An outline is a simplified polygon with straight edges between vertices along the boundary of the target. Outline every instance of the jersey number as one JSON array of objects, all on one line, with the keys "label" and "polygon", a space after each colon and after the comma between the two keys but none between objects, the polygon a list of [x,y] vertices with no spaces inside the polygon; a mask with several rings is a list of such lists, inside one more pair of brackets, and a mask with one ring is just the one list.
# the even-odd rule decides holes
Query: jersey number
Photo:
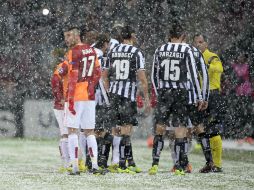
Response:
[{"label": "jersey number", "polygon": [[113,64],[113,67],[117,68],[116,69],[116,80],[124,80],[128,79],[129,73],[129,69],[130,65],[128,60],[115,60]]},{"label": "jersey number", "polygon": [[178,81],[180,78],[180,69],[179,65],[180,61],[178,60],[163,60],[161,63],[161,67],[164,67],[165,68],[164,73],[164,80],[168,81],[170,79],[172,81]]},{"label": "jersey number", "polygon": [[[94,66],[95,60],[95,56],[88,56],[90,57],[85,57],[82,59],[83,63],[83,66],[82,77],[91,76],[92,76],[92,74]],[[88,73],[86,70],[87,66],[87,62],[90,61],[91,61],[90,68],[89,66]]]}]

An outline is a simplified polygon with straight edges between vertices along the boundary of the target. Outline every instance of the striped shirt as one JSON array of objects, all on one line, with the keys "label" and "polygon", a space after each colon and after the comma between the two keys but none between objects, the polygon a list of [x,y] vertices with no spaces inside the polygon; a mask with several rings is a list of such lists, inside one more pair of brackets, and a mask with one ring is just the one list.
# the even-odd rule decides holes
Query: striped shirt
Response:
[{"label": "striped shirt", "polygon": [[[192,50],[194,52],[194,56],[197,67],[198,73],[199,81],[201,81],[202,85],[202,92],[203,100],[208,101],[209,97],[209,82],[207,66],[206,65],[203,57],[201,52],[196,48],[193,46],[189,45],[189,46]],[[190,92],[190,99],[192,99],[191,102],[195,102],[194,99],[196,99],[196,95],[195,93],[193,97],[193,93]],[[192,92],[193,90],[192,85],[190,89]]]},{"label": "striped shirt", "polygon": [[137,85],[137,78],[136,74],[138,70],[145,70],[145,62],[143,53],[137,48],[131,45],[125,44],[120,44],[115,47],[109,52],[107,61],[103,68],[105,69],[109,69],[110,77],[109,76],[110,84],[109,93],[117,94],[120,96],[131,99],[131,101],[136,101]]},{"label": "striped shirt", "polygon": [[[101,106],[102,105],[106,104],[108,107],[110,103],[109,102],[109,98],[105,88],[103,84],[103,82],[102,77],[99,81],[99,83],[96,89],[95,96],[95,100],[96,104]],[[103,67],[101,66],[105,64],[104,63],[103,53],[100,49],[96,48],[94,48],[96,52],[101,68]]]},{"label": "striped shirt", "polygon": [[193,91],[197,96],[197,100],[202,100],[202,96],[200,86],[198,79],[197,70],[195,60],[192,49],[186,44],[182,43],[167,43],[156,49],[154,56],[154,59],[152,68],[152,72],[151,76],[154,87],[156,94],[158,89],[182,88],[188,90],[189,90],[191,85],[193,87]]}]

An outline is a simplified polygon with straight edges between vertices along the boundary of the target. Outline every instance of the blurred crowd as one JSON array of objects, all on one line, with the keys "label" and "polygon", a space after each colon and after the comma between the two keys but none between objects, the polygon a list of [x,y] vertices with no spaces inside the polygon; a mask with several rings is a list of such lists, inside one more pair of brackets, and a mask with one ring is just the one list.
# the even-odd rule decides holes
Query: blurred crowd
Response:
[{"label": "blurred crowd", "polygon": [[[253,66],[254,54],[254,2],[250,0],[218,0],[214,1],[204,0],[93,0],[87,1],[79,0],[2,0],[0,6],[0,26],[1,30],[0,37],[0,109],[11,111],[22,116],[24,98],[43,99],[51,99],[50,80],[54,58],[51,53],[56,48],[65,47],[62,31],[63,27],[69,24],[81,27],[85,31],[110,32],[113,26],[119,24],[129,24],[136,29],[138,44],[145,54],[147,62],[147,69],[150,69],[155,48],[164,42],[173,18],[178,18],[185,21],[188,31],[190,43],[194,34],[199,33],[205,34],[208,38],[210,49],[219,54],[223,62],[224,71],[222,84],[223,104],[225,122],[224,131],[226,137],[242,138],[253,133],[251,126],[254,126],[253,105],[254,70]],[[50,9],[48,15],[41,14],[44,8]]]}]

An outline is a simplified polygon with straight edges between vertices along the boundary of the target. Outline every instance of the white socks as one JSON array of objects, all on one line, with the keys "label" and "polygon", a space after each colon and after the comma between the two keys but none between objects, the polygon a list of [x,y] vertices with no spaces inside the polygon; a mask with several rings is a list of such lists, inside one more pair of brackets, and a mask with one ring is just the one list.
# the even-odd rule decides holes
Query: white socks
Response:
[{"label": "white socks", "polygon": [[115,136],[113,136],[113,153],[112,160],[112,164],[119,164],[119,159],[120,155],[119,151],[119,147],[121,139],[121,137]]},{"label": "white socks", "polygon": [[97,161],[98,157],[97,159],[98,155],[98,150],[97,143],[96,139],[94,135],[88,135],[90,136],[86,137],[87,142],[88,150],[91,160],[92,164],[92,168],[98,169],[98,163]]},{"label": "white socks", "polygon": [[60,147],[61,155],[63,163],[63,165],[65,168],[69,167],[70,158],[69,154],[68,145],[68,138],[61,138],[60,141]]},{"label": "white socks", "polygon": [[82,155],[82,158],[85,163],[86,155],[86,146],[87,142],[86,141],[86,137],[84,133],[85,132],[80,132],[79,137],[79,143]]},{"label": "white socks", "polygon": [[73,172],[79,171],[78,170],[78,138],[77,134],[69,134],[68,137],[68,143],[70,158],[71,163],[73,167]]}]

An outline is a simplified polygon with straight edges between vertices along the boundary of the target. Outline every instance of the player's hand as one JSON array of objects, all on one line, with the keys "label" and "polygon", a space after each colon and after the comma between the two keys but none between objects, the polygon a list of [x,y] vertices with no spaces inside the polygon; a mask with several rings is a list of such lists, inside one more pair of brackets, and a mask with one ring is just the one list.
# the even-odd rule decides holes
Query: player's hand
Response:
[{"label": "player's hand", "polygon": [[74,115],[76,115],[76,112],[74,108],[74,101],[72,97],[70,100],[69,98],[69,108],[68,108],[70,112]]},{"label": "player's hand", "polygon": [[93,83],[90,83],[88,86],[88,96],[89,100],[95,100],[95,87]]},{"label": "player's hand", "polygon": [[198,111],[202,111],[201,110],[203,106],[203,101],[201,101],[199,100],[196,105],[196,106],[198,109]]},{"label": "player's hand", "polygon": [[151,98],[150,103],[151,108],[155,108],[157,104],[157,99],[155,98]]},{"label": "player's hand", "polygon": [[201,109],[203,111],[207,109],[208,107],[208,102],[206,101],[204,101]]}]

